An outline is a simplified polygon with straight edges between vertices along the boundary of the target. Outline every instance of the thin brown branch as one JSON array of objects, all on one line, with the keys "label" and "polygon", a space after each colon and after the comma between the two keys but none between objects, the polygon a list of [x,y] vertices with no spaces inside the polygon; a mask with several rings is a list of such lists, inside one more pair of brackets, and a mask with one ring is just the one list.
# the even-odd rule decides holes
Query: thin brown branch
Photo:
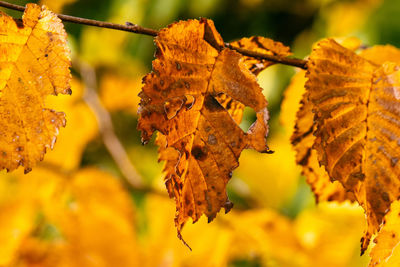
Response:
[{"label": "thin brown branch", "polygon": [[[71,22],[73,23],[86,25],[104,28],[106,28],[124,31],[140,34],[152,36],[156,36],[158,33],[158,31],[153,29],[145,28],[135,24],[129,23],[125,25],[117,24],[113,23],[94,20],[83,18],[77,17],[61,14],[56,14],[60,19],[66,22]],[[0,1],[0,6],[3,7],[19,11],[24,11],[25,7],[9,3],[4,1]]]},{"label": "thin brown branch", "polygon": [[83,80],[85,88],[85,92],[83,97],[86,103],[87,103],[94,113],[99,125],[99,130],[101,134],[104,144],[127,181],[135,188],[139,188],[143,187],[143,183],[141,177],[131,163],[129,158],[123,146],[116,135],[113,126],[110,114],[107,111],[102,105],[96,91],[97,85],[96,74],[93,68],[84,62],[74,60],[75,65],[77,65]]},{"label": "thin brown branch", "polygon": [[240,53],[243,55],[260,59],[264,59],[270,61],[281,64],[286,65],[298,67],[302,69],[307,69],[307,61],[305,60],[294,58],[284,57],[255,52],[255,51],[248,50],[233,46],[229,43],[225,43],[225,47],[227,47]]},{"label": "thin brown branch", "polygon": [[[151,36],[157,36],[158,31],[153,29],[142,27],[138,25],[127,22],[126,25],[100,21],[77,17],[61,14],[56,14],[60,19],[66,22],[70,22],[74,23],[81,24],[98,27],[124,31],[140,34]],[[233,46],[229,43],[225,43],[225,46],[238,52],[246,56],[262,59],[285,65],[293,66],[298,67],[303,69],[307,69],[307,61],[305,60],[295,58],[283,57],[265,54],[252,51]],[[0,7],[3,7],[19,11],[24,11],[25,7],[9,3],[4,1],[0,1]]]}]

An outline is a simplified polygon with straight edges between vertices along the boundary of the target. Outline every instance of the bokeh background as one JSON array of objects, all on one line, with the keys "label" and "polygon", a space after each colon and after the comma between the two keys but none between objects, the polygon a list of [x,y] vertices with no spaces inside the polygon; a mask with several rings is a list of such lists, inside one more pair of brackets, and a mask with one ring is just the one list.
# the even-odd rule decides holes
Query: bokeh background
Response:
[{"label": "bokeh background", "polygon": [[[289,140],[293,127],[296,105],[288,104],[281,106],[285,91],[296,71],[293,67],[274,65],[261,73],[258,79],[269,102],[271,133],[269,139],[270,148],[276,152],[271,155],[259,154],[253,151],[244,151],[228,187],[228,194],[235,206],[229,214],[220,213],[210,225],[204,217],[196,224],[187,223],[182,235],[194,251],[189,251],[176,236],[173,219],[175,214],[174,200],[168,198],[162,179],[162,163],[157,163],[157,148],[152,142],[144,147],[140,142],[140,133],[136,130],[138,97],[142,77],[151,70],[154,49],[152,37],[112,30],[65,23],[74,60],[72,96],[48,97],[48,106],[67,114],[67,127],[61,131],[54,150],[47,153],[43,162],[26,175],[19,171],[0,174],[0,266],[229,266],[233,267],[268,266],[366,266],[369,260],[368,253],[360,258],[360,240],[366,223],[362,209],[349,203],[316,203],[311,191],[295,162]],[[129,22],[152,28],[159,29],[177,20],[204,17],[212,19],[226,42],[255,35],[265,36],[290,46],[296,57],[304,58],[309,54],[313,43],[324,37],[336,37],[340,40],[355,36],[366,46],[388,43],[400,47],[400,2],[395,0],[193,0],[45,0],[36,2],[47,5],[54,12],[124,24]],[[246,130],[255,118],[253,111],[246,109],[242,128]],[[114,147],[122,145],[123,150],[109,151],[107,143]],[[20,18],[21,13],[3,9],[8,14]],[[291,84],[300,88],[304,81],[299,78]],[[287,98],[300,98],[294,89]],[[24,5],[29,1],[11,0],[12,3]]]}]

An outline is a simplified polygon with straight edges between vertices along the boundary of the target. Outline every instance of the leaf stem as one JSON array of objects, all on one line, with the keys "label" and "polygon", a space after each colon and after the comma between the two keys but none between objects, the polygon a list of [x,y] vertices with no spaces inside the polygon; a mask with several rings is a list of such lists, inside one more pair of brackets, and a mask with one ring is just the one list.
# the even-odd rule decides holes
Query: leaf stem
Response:
[{"label": "leaf stem", "polygon": [[[61,14],[56,14],[60,19],[66,22],[70,22],[74,23],[81,24],[98,27],[124,31],[140,34],[151,36],[157,36],[158,31],[153,29],[147,28],[128,22],[125,25],[101,21],[77,17]],[[283,57],[261,53],[256,52],[232,46],[231,44],[225,42],[225,46],[238,52],[246,56],[262,59],[285,65],[293,66],[298,67],[302,69],[307,69],[307,62],[308,61],[296,58]],[[0,1],[0,7],[2,7],[19,11],[24,11],[25,7],[9,3],[4,1]]]}]

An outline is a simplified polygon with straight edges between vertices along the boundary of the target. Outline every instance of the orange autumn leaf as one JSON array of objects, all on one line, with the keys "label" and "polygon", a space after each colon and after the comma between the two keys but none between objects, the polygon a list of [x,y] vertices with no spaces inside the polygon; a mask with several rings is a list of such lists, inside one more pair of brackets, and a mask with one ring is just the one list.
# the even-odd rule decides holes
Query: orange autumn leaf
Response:
[{"label": "orange autumn leaf", "polygon": [[[311,187],[317,202],[324,201],[336,201],[341,202],[347,200],[355,201],[354,197],[351,192],[347,192],[338,181],[331,181],[323,166],[319,164],[316,151],[312,148],[315,139],[314,134],[315,130],[314,115],[312,112],[312,104],[308,99],[308,94],[305,94],[305,84],[307,80],[305,76],[306,71],[301,70],[293,77],[291,82],[284,95],[284,100],[281,106],[281,114],[280,118],[282,123],[292,132],[291,140],[293,147],[296,152],[296,163],[302,166],[302,174],[307,178],[307,182]],[[355,51],[360,47],[361,42],[358,38],[351,38],[334,39],[349,50]]]},{"label": "orange autumn leaf", "polygon": [[[235,51],[225,48],[222,38],[217,32],[212,21],[204,19],[198,20],[181,21],[161,30],[155,40],[157,48],[156,58],[153,62],[153,71],[143,79],[144,85],[141,94],[138,129],[142,131],[142,142],[147,143],[156,129],[161,133],[158,139],[160,159],[167,161],[165,168],[166,174],[165,180],[170,195],[175,197],[177,206],[176,223],[179,237],[182,226],[190,217],[195,223],[203,213],[211,221],[223,206],[227,212],[233,206],[227,197],[225,187],[231,176],[231,171],[238,166],[238,159],[242,150],[246,148],[252,148],[262,152],[270,152],[264,140],[268,132],[268,118],[267,103],[253,73],[249,71],[242,56]],[[257,120],[245,134],[238,125],[241,119],[241,110],[247,105],[257,112]]]},{"label": "orange autumn leaf", "polygon": [[[291,142],[296,153],[296,161],[302,168],[302,174],[307,178],[307,182],[311,187],[316,199],[316,202],[323,201],[343,201],[347,199],[354,199],[344,189],[340,183],[336,181],[332,182],[325,170],[324,166],[320,166],[317,157],[316,151],[312,148],[315,138],[314,134],[315,130],[315,125],[313,121],[314,116],[312,112],[312,106],[308,100],[308,94],[303,93],[299,105],[295,105],[296,98],[292,97],[299,92],[298,91],[302,92],[306,91],[304,87],[306,82],[305,71],[301,71],[293,77],[292,81],[285,93],[285,101],[282,105],[282,111],[288,112],[287,110],[293,106],[299,106],[296,117],[293,133],[291,137]],[[285,123],[291,126],[291,121]]]},{"label": "orange autumn leaf", "polygon": [[349,199],[353,199],[350,194],[343,187],[338,181],[331,181],[324,167],[319,164],[316,150],[312,147],[315,140],[314,132],[316,128],[313,119],[312,106],[307,99],[309,95],[305,93],[301,101],[301,106],[297,114],[297,118],[293,134],[291,140],[293,146],[296,153],[296,163],[302,166],[302,174],[307,177],[307,183],[310,185],[313,192],[315,194],[316,202],[323,201],[337,201],[341,202]]},{"label": "orange autumn leaf", "polygon": [[377,232],[392,202],[400,196],[399,179],[400,170],[397,163],[400,156],[398,151],[399,113],[397,106],[399,105],[398,88],[400,81],[399,67],[393,63],[385,63],[381,67],[357,55],[353,52],[341,46],[331,39],[327,39],[318,43],[316,47],[311,54],[309,59],[306,87],[315,117],[314,122],[316,126],[314,146],[317,152],[319,161],[325,168],[330,178],[339,181],[347,191],[352,192],[367,214],[368,228],[362,240],[362,253],[366,250],[372,235]]},{"label": "orange autumn leaf", "polygon": [[2,13],[0,19],[0,94],[0,169],[13,170],[23,165],[25,172],[29,172],[34,165],[43,158],[47,148],[53,148],[60,127],[65,125],[65,114],[46,108],[44,103],[46,96],[53,94],[71,94],[70,85],[71,76],[69,70],[70,63],[69,52],[66,43],[66,34],[59,18],[50,11],[33,4],[28,4],[22,21],[16,20]]},{"label": "orange autumn leaf", "polygon": [[[237,47],[255,52],[263,53],[269,55],[288,56],[292,54],[289,47],[283,45],[282,43],[271,40],[271,39],[258,36],[254,36],[249,38],[243,38],[237,41],[231,43],[232,46]],[[241,122],[245,105],[223,93],[215,96],[215,97],[220,104],[226,109],[238,125]],[[250,70],[253,74],[257,76],[261,71],[274,64],[274,62],[246,56],[242,56],[242,61],[248,70]]]},{"label": "orange autumn leaf", "polygon": [[[270,55],[279,56],[285,57],[291,55],[290,48],[286,46],[279,42],[277,42],[271,39],[258,36],[254,36],[249,38],[243,38],[237,41],[231,43],[232,46],[237,47],[256,52]],[[263,70],[269,66],[275,64],[274,62],[263,60],[253,57],[244,56],[243,59],[245,65],[252,73],[256,75]]]}]

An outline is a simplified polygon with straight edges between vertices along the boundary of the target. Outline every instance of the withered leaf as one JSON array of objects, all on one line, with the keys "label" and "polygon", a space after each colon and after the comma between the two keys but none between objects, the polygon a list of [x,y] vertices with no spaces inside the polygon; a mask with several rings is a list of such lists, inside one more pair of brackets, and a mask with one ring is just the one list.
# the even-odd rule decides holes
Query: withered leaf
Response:
[{"label": "withered leaf", "polygon": [[352,192],[367,214],[368,228],[362,240],[362,253],[366,250],[371,237],[379,228],[392,202],[400,196],[399,179],[400,169],[397,163],[400,156],[399,144],[400,118],[399,106],[400,102],[398,89],[400,84],[400,76],[399,67],[394,63],[386,63],[381,66],[375,64],[357,55],[353,52],[341,46],[331,39],[327,39],[318,43],[316,47],[312,52],[309,60],[306,86],[315,116],[314,120],[316,126],[314,147],[317,152],[319,161],[325,168],[330,178],[339,181],[347,191]]},{"label": "withered leaf", "polygon": [[[237,41],[231,43],[232,46],[270,55],[288,56],[292,54],[289,47],[285,46],[281,43],[268,38],[258,36],[254,36],[249,38],[243,38]],[[235,100],[223,93],[221,93],[215,97],[220,104],[226,109],[238,125],[241,122],[244,108],[246,106],[240,102]],[[242,56],[242,61],[248,70],[250,70],[254,75],[258,75],[261,71],[276,63],[269,61],[252,57]]]},{"label": "withered leaf", "polygon": [[45,108],[45,99],[47,95],[60,93],[71,94],[70,85],[71,76],[69,70],[70,63],[69,52],[66,43],[66,34],[59,18],[50,11],[33,4],[28,4],[24,14],[22,22],[15,20],[4,13],[0,14],[0,105],[0,169],[14,170],[19,166],[23,166],[26,172],[30,171],[37,161],[42,160],[47,148],[52,148],[54,144],[60,127],[65,125],[64,113]]},{"label": "withered leaf", "polygon": [[[233,204],[228,200],[225,187],[232,175],[232,171],[238,166],[238,159],[242,150],[246,148],[252,148],[262,152],[269,152],[265,139],[268,133],[268,118],[267,103],[253,73],[248,70],[243,58],[239,53],[224,47],[223,41],[211,20],[197,20],[181,21],[161,30],[155,40],[157,49],[156,58],[153,62],[153,71],[143,79],[144,85],[140,94],[139,120],[138,129],[142,131],[142,142],[147,143],[154,131],[159,130],[157,141],[159,145],[160,160],[165,160],[166,184],[169,194],[175,197],[177,209],[175,221],[179,235],[184,224],[190,217],[195,223],[204,213],[210,222],[223,206],[227,213]],[[250,106],[257,114],[257,120],[245,134],[237,124],[241,121],[243,106]]]},{"label": "withered leaf", "polygon": [[[270,55],[281,56],[285,57],[291,55],[290,48],[286,46],[281,43],[268,38],[258,36],[254,36],[249,38],[243,38],[237,41],[231,43],[232,46],[241,48],[252,51]],[[276,63],[269,61],[265,60],[261,60],[253,57],[244,56],[243,60],[245,64],[250,71],[256,75],[269,66],[270,66]]]},{"label": "withered leaf", "polygon": [[296,162],[302,166],[302,174],[307,177],[307,182],[311,187],[316,199],[316,202],[323,201],[336,201],[341,202],[347,200],[354,200],[351,192],[347,192],[338,181],[331,181],[326,171],[324,166],[320,166],[317,156],[317,153],[313,146],[315,139],[314,133],[316,129],[313,119],[312,106],[308,101],[308,94],[305,93],[301,102],[301,106],[297,114],[297,118],[294,131],[292,136],[291,141],[296,152]]},{"label": "withered leaf", "polygon": [[314,133],[316,128],[313,121],[314,115],[312,112],[312,103],[309,102],[307,94],[304,87],[306,82],[305,71],[299,71],[293,78],[289,86],[285,92],[285,98],[282,104],[282,113],[288,113],[281,116],[282,122],[288,126],[292,125],[293,116],[286,118],[284,116],[289,116],[289,109],[299,106],[298,110],[295,116],[295,122],[291,142],[296,153],[296,161],[302,168],[302,173],[306,178],[307,183],[310,185],[315,196],[316,202],[323,201],[336,201],[341,202],[349,199],[353,199],[340,183],[336,181],[332,182],[325,170],[324,166],[320,166],[318,160],[316,151],[312,148],[315,138]]}]

